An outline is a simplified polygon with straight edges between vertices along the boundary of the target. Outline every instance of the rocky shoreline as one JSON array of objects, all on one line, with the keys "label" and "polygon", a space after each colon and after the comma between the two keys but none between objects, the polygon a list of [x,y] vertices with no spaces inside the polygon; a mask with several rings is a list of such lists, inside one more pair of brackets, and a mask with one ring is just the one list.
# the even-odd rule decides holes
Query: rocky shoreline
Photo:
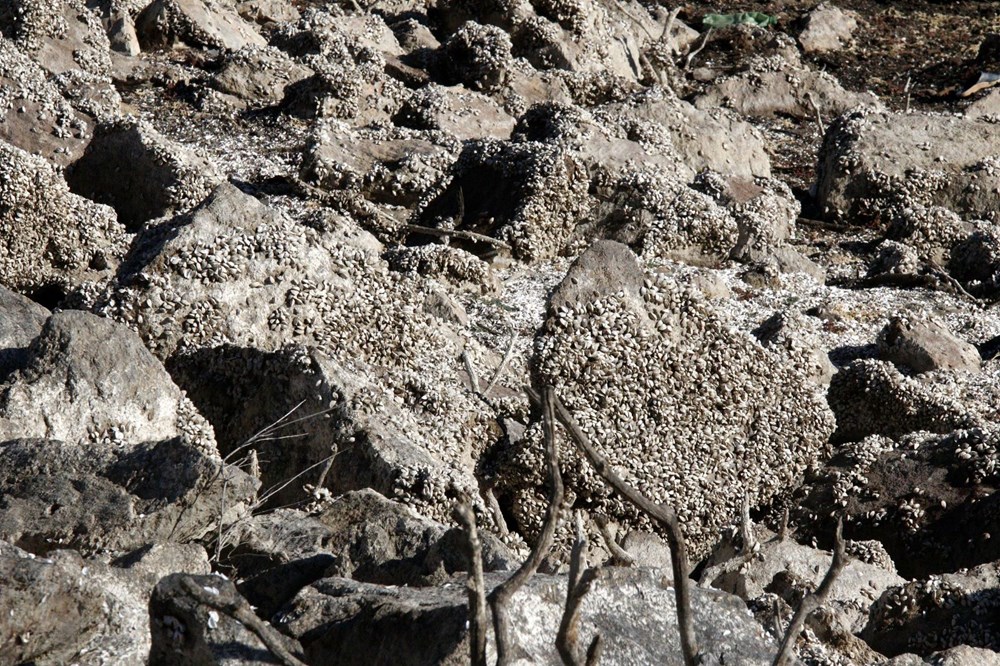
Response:
[{"label": "rocky shoreline", "polygon": [[[533,573],[507,604],[501,663],[583,663],[589,645],[603,664],[683,663],[689,637],[704,664],[772,664],[787,633],[793,664],[1000,664],[1000,529],[994,491],[1000,478],[1000,319],[995,308],[1000,288],[1000,92],[937,98],[907,81],[903,96],[858,86],[851,67],[881,47],[886,12],[855,1],[842,7],[771,3],[753,15],[697,3],[675,8],[622,0],[349,0],[0,0],[0,664],[458,664],[497,656],[497,637],[473,612],[477,592],[492,600],[526,560]],[[612,486],[579,443],[584,438],[631,490],[677,516],[687,561],[668,527]],[[984,33],[957,66],[997,72],[998,37]],[[823,602],[789,633],[789,621],[816,591]],[[968,8],[921,8],[946,24]],[[566,411],[561,425],[542,407],[548,394]]]}]

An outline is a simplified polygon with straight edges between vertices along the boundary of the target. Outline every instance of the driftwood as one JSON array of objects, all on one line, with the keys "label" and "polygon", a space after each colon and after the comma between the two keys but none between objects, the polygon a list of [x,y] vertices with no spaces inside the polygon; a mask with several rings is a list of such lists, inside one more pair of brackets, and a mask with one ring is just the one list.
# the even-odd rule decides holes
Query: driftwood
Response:
[{"label": "driftwood", "polygon": [[[676,602],[682,654],[686,666],[695,666],[701,662],[693,627],[690,597],[691,582],[689,577],[686,544],[675,513],[671,508],[655,504],[621,479],[602,455],[596,451],[573,417],[559,399],[553,395],[556,415],[567,429],[579,448],[599,475],[620,495],[659,523],[666,529],[672,557],[672,567],[675,585]],[[528,387],[529,398],[536,402],[540,401],[538,394]],[[550,394],[552,389],[547,387],[546,396]]]},{"label": "driftwood", "polygon": [[595,666],[599,661],[603,645],[600,634],[595,635],[585,655],[580,655],[578,646],[579,630],[579,613],[583,598],[596,578],[596,571],[592,569],[583,570],[583,554],[587,544],[581,517],[578,512],[576,519],[576,536],[571,558],[566,602],[557,637],[556,645],[565,666]]},{"label": "driftwood", "polygon": [[833,556],[829,570],[815,592],[805,596],[791,620],[780,649],[773,662],[773,666],[783,666],[789,663],[792,657],[795,643],[808,615],[823,603],[829,594],[836,579],[846,564],[845,542],[842,537],[843,520],[838,520],[835,535],[835,544]]},{"label": "driftwood", "polygon": [[497,665],[504,666],[512,661],[510,641],[510,621],[508,615],[508,606],[513,595],[536,571],[552,545],[564,496],[564,489],[558,462],[558,453],[555,437],[555,410],[556,399],[552,388],[546,388],[543,406],[543,423],[548,471],[551,486],[548,501],[548,506],[544,524],[540,535],[528,558],[513,575],[494,589],[488,597],[492,608],[497,650]]},{"label": "driftwood", "polygon": [[467,554],[469,565],[467,585],[469,601],[470,645],[470,663],[474,666],[487,666],[486,654],[487,636],[487,617],[481,541],[477,529],[475,515],[470,504],[466,500],[454,508],[454,516],[462,525],[466,535]]}]

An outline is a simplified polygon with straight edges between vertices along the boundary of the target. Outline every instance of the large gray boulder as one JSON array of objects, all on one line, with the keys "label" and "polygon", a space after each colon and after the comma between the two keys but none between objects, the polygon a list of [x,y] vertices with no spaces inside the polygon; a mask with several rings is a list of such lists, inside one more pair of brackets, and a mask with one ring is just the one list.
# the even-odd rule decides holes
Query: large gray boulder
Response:
[{"label": "large gray boulder", "polygon": [[955,336],[944,323],[936,319],[916,321],[894,316],[879,334],[877,341],[881,358],[918,373],[942,369],[972,372],[980,372],[982,359],[975,346]]},{"label": "large gray boulder", "polygon": [[33,156],[0,140],[0,283],[14,290],[27,293],[47,291],[58,301],[60,295],[88,282],[105,281],[111,277],[127,247],[128,237],[116,220],[114,211],[71,193],[58,169],[41,158]]},{"label": "large gray boulder", "polygon": [[218,0],[153,0],[136,18],[136,30],[143,49],[170,47],[182,43],[197,47],[218,48],[229,50],[237,50],[246,46],[265,47],[266,42],[254,25],[243,20],[232,5]]},{"label": "large gray boulder", "polygon": [[48,310],[23,296],[0,286],[0,379],[10,371],[23,364],[27,358],[27,349],[30,344],[41,332],[44,325],[50,314]]},{"label": "large gray boulder", "polygon": [[[324,666],[343,664],[456,665],[468,663],[467,594],[460,579],[443,586],[423,588],[390,588],[327,577],[302,590],[290,604],[275,616],[274,622],[283,631],[301,639],[308,662]],[[645,663],[681,663],[673,587],[669,577],[657,569],[606,568],[599,571],[581,607],[579,645],[588,646],[595,632],[601,633],[604,647],[600,663],[614,665]],[[691,593],[695,634],[707,664],[769,664],[778,649],[773,639],[756,623],[740,599],[722,592],[695,588]],[[567,582],[565,576],[534,575],[513,599],[509,610],[514,652],[530,663],[561,664],[554,642],[564,604]],[[503,575],[491,574],[485,579],[488,591],[503,580]],[[488,656],[494,653],[492,632],[488,632]]]},{"label": "large gray boulder", "polygon": [[967,218],[994,220],[1000,205],[1000,193],[980,181],[997,168],[997,155],[1000,151],[995,124],[984,119],[925,113],[854,112],[837,119],[829,128],[820,153],[818,173],[818,197],[825,216],[849,223],[862,223],[877,216],[884,218],[914,205],[947,207]]}]

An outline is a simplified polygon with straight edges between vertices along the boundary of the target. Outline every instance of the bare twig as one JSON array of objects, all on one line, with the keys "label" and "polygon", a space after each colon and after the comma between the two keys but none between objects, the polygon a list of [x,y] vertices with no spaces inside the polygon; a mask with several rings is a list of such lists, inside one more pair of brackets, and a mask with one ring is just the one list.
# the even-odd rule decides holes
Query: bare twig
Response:
[{"label": "bare twig", "polygon": [[475,515],[469,503],[465,501],[455,507],[454,516],[461,523],[466,534],[467,555],[469,564],[467,587],[469,602],[470,644],[470,657],[472,666],[486,666],[487,662],[486,652],[487,640],[487,616],[481,542],[476,525]]},{"label": "bare twig", "polygon": [[558,631],[556,645],[565,666],[580,666],[596,664],[600,654],[601,646],[600,634],[594,636],[585,658],[581,658],[577,644],[579,631],[579,614],[582,601],[596,577],[596,572],[592,570],[583,571],[583,557],[587,542],[584,532],[581,515],[578,511],[576,518],[576,537],[572,551],[565,607]]},{"label": "bare twig", "polygon": [[448,237],[462,238],[468,240],[479,242],[503,249],[510,250],[511,246],[507,243],[498,239],[483,234],[457,229],[444,229],[411,224],[402,224],[401,228],[407,231],[418,233]]},{"label": "bare twig", "polygon": [[487,397],[495,386],[502,375],[512,355],[517,337],[517,331],[512,331],[509,343],[506,351],[500,363],[486,387],[483,391],[483,398]]},{"label": "bare twig", "polygon": [[181,584],[185,592],[201,604],[222,612],[243,625],[258,637],[266,647],[270,651],[286,666],[307,666],[299,658],[288,649],[284,641],[292,640],[281,634],[270,625],[258,617],[251,609],[248,603],[241,597],[237,597],[233,600],[225,601],[217,595],[211,593],[199,585],[194,580],[185,577],[181,579]]},{"label": "bare twig", "polygon": [[809,103],[815,114],[815,121],[821,137],[825,135],[826,131],[818,104],[817,104],[811,91],[807,91],[804,96]]},{"label": "bare twig", "polygon": [[681,10],[682,6],[676,6],[666,17],[664,23],[664,27],[659,39],[660,42],[669,41],[671,50],[673,47],[672,39],[670,35],[671,30],[674,23]]},{"label": "bare twig", "polygon": [[468,350],[463,350],[461,357],[467,374],[469,379],[470,387],[475,394],[482,395],[479,377],[472,363]]},{"label": "bare twig", "polygon": [[631,12],[621,0],[613,0],[621,12],[633,22],[638,27],[644,32],[651,41],[656,39],[654,35],[650,32],[646,26],[646,23],[631,13]]},{"label": "bare twig", "polygon": [[846,564],[845,543],[842,536],[843,520],[838,519],[835,535],[835,543],[833,556],[829,570],[815,592],[807,595],[803,598],[789,625],[780,649],[773,662],[773,666],[783,666],[788,663],[792,656],[794,646],[808,615],[823,603],[829,594],[836,579]]},{"label": "bare twig", "polygon": [[499,503],[492,487],[488,486],[482,491],[482,495],[486,503],[487,507],[491,512],[497,527],[498,532],[502,535],[509,535],[509,529]]},{"label": "bare twig", "polygon": [[[597,473],[620,495],[662,525],[666,530],[672,557],[672,569],[675,582],[676,601],[681,648],[686,666],[695,666],[701,662],[693,627],[691,608],[686,544],[673,508],[655,504],[629,485],[615,473],[606,459],[594,449],[589,440],[570,413],[557,397],[553,396],[556,414]],[[529,398],[538,401],[538,394],[528,387]]]},{"label": "bare twig", "polygon": [[224,522],[224,518],[226,510],[226,494],[228,483],[228,478],[224,478],[223,483],[220,504],[218,523],[218,533],[214,561],[218,564],[221,560],[221,552],[223,536]]},{"label": "bare twig", "polygon": [[840,233],[844,233],[852,231],[857,231],[857,228],[844,224],[839,224],[802,217],[798,217],[795,222],[800,225],[812,228]]},{"label": "bare twig", "polygon": [[338,447],[336,443],[334,443],[331,448],[331,455],[322,469],[320,474],[316,483],[316,488],[321,490],[325,485],[327,476],[332,468],[333,464],[338,453]]},{"label": "bare twig", "polygon": [[494,589],[489,598],[493,612],[493,618],[496,641],[498,666],[505,666],[511,662],[509,620],[507,613],[509,602],[513,595],[536,571],[551,547],[558,522],[560,509],[563,501],[564,489],[559,467],[558,452],[555,436],[555,397],[553,389],[547,388],[545,394],[543,408],[543,424],[550,489],[547,511],[541,533],[528,558],[514,574]]},{"label": "bare twig", "polygon": [[691,64],[695,56],[701,52],[705,48],[710,37],[714,29],[709,28],[705,33],[699,46],[694,50],[689,52],[686,58],[684,68],[686,70],[690,69]]},{"label": "bare twig", "polygon": [[904,88],[904,92],[906,96],[905,101],[904,113],[910,113],[911,91],[911,77],[912,76],[908,75]]},{"label": "bare twig", "polygon": [[741,513],[740,528],[740,534],[743,545],[743,553],[745,559],[750,556],[756,551],[758,544],[754,535],[750,517],[749,494],[744,494]]},{"label": "bare twig", "polygon": [[611,553],[615,564],[621,566],[632,566],[635,562],[634,558],[623,548],[617,543],[609,528],[607,519],[602,516],[596,520],[602,537]]},{"label": "bare twig", "polygon": [[789,508],[786,506],[783,510],[781,522],[779,526],[778,537],[781,542],[786,541],[788,536],[788,529],[790,513]]}]

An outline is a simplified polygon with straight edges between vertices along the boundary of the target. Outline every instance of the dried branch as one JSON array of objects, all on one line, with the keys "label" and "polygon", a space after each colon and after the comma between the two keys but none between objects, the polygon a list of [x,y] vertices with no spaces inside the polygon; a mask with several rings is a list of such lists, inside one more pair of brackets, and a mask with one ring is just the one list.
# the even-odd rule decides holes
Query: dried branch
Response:
[{"label": "dried branch", "polygon": [[455,507],[454,516],[462,525],[466,535],[467,554],[469,565],[467,584],[469,603],[470,645],[470,658],[472,666],[487,666],[486,652],[487,640],[487,616],[481,542],[476,525],[475,515],[469,503],[465,501]]},{"label": "dried branch", "polygon": [[[186,593],[200,603],[223,613],[240,623],[257,636],[266,647],[272,653],[286,666],[305,666],[307,665],[288,649],[285,642],[292,640],[284,636],[254,613],[247,602],[241,597],[227,601],[201,587],[194,580],[185,577],[181,579],[181,585]],[[301,653],[301,649],[296,650]]]},{"label": "dried branch", "polygon": [[669,40],[671,49],[673,48],[672,39],[670,39],[670,33],[673,25],[682,8],[681,5],[673,9],[666,17],[664,23],[664,28],[658,41],[663,42]]},{"label": "dried branch", "polygon": [[511,250],[511,246],[507,243],[498,239],[483,234],[457,229],[444,229],[411,224],[402,224],[401,228],[407,231],[445,237],[455,237],[482,243],[507,250]]},{"label": "dried branch", "polygon": [[467,350],[463,350],[461,356],[466,372],[469,378],[470,387],[475,394],[482,395],[480,385],[480,381]]},{"label": "dried branch", "polygon": [[773,662],[773,666],[783,666],[790,661],[797,638],[802,629],[808,615],[823,603],[829,594],[836,579],[846,565],[845,543],[842,536],[843,520],[838,519],[835,535],[835,543],[833,556],[829,570],[817,589],[803,598],[790,623],[779,651]]},{"label": "dried branch", "polygon": [[482,495],[486,503],[487,507],[493,515],[494,521],[496,524],[498,532],[503,536],[509,535],[509,529],[499,503],[492,487],[488,486],[482,491]]},{"label": "dried branch", "polygon": [[601,647],[600,634],[596,635],[592,641],[585,658],[581,657],[577,644],[579,631],[579,614],[583,598],[596,578],[596,571],[591,569],[581,572],[583,568],[583,557],[587,542],[584,532],[581,514],[578,512],[576,516],[576,537],[572,551],[567,591],[566,603],[557,636],[556,645],[565,666],[580,666],[596,664],[599,659]]},{"label": "dried branch", "polygon": [[713,28],[709,28],[704,34],[701,44],[694,50],[689,52],[685,61],[684,69],[689,70],[694,57],[698,54],[705,48],[710,37],[713,31]]},{"label": "dried branch", "polygon": [[741,513],[740,530],[740,534],[743,546],[743,554],[745,559],[751,556],[757,549],[759,545],[754,535],[750,517],[749,498],[749,494],[744,494]]},{"label": "dried branch", "polygon": [[786,541],[788,536],[788,529],[790,513],[789,508],[786,506],[783,510],[782,517],[778,532],[778,539],[782,542]]},{"label": "dried branch", "polygon": [[815,121],[819,130],[820,136],[824,136],[826,132],[826,129],[822,119],[821,113],[818,105],[816,102],[814,97],[811,92],[807,91],[804,96],[809,103],[815,114]]},{"label": "dried branch", "polygon": [[558,522],[559,514],[564,495],[564,489],[559,467],[558,452],[555,436],[555,407],[556,399],[553,389],[547,388],[545,394],[545,401],[543,405],[543,423],[548,471],[551,485],[545,519],[541,533],[528,558],[514,574],[494,589],[489,598],[492,609],[497,651],[497,666],[505,666],[511,662],[510,645],[510,623],[507,613],[510,600],[515,592],[534,574],[551,547]]},{"label": "dried branch", "polygon": [[[575,442],[596,471],[616,492],[663,526],[666,530],[672,557],[672,568],[675,581],[676,602],[682,654],[686,666],[695,666],[701,662],[694,633],[692,620],[686,544],[675,513],[671,508],[655,504],[629,485],[615,473],[608,462],[592,445],[573,417],[557,397],[553,396],[557,416],[570,433]],[[537,401],[538,395],[528,387],[529,397]]]},{"label": "dried branch", "polygon": [[486,399],[499,380],[513,354],[515,343],[517,339],[517,334],[516,330],[512,330],[511,337],[504,355],[500,363],[486,387],[483,391],[483,397]]},{"label": "dried branch", "polygon": [[607,519],[603,517],[599,517],[596,521],[603,539],[605,543],[612,555],[613,561],[616,565],[623,566],[631,566],[635,563],[635,559],[623,548],[617,543],[609,528]]}]

